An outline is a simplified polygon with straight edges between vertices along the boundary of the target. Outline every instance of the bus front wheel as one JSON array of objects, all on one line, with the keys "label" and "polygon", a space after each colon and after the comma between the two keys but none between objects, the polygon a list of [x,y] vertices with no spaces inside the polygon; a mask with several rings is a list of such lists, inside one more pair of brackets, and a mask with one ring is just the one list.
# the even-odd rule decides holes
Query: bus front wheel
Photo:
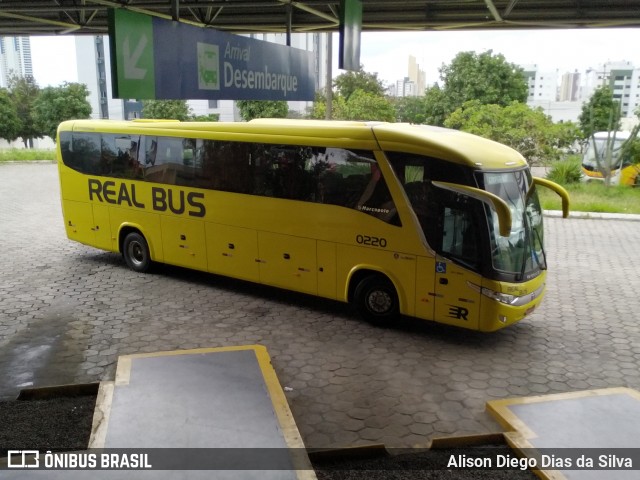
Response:
[{"label": "bus front wheel", "polygon": [[370,275],[361,280],[356,287],[354,294],[355,305],[360,314],[368,321],[377,325],[383,325],[396,318],[399,312],[398,297],[394,285],[385,277],[381,275]]},{"label": "bus front wheel", "polygon": [[148,271],[151,265],[151,259],[148,245],[144,237],[140,233],[132,232],[125,236],[123,244],[122,254],[127,265],[133,270],[137,272],[143,273]]}]

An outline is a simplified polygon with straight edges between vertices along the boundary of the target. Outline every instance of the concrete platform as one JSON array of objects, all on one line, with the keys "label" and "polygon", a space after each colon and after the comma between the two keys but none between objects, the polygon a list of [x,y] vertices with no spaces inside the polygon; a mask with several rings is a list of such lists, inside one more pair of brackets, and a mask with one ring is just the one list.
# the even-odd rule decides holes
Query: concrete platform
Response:
[{"label": "concrete platform", "polygon": [[[489,401],[486,408],[508,431],[505,435],[508,444],[523,456],[540,458],[541,455],[547,455],[548,468],[537,469],[537,475],[545,479],[637,479],[640,475],[640,392],[627,388],[610,388],[557,394]],[[578,458],[582,456],[592,460],[593,466],[600,469],[572,470],[559,463],[570,459],[572,467],[579,466]],[[608,469],[612,465],[625,466],[627,457],[633,463],[633,469]]]},{"label": "concrete platform", "polygon": [[148,456],[143,460],[154,468],[147,470],[127,470],[73,471],[59,470],[7,471],[8,478],[60,478],[133,479],[255,479],[312,480],[316,478],[300,435],[265,347],[255,345],[187,350],[123,356],[119,358],[115,381],[100,383],[88,453],[125,453]]}]

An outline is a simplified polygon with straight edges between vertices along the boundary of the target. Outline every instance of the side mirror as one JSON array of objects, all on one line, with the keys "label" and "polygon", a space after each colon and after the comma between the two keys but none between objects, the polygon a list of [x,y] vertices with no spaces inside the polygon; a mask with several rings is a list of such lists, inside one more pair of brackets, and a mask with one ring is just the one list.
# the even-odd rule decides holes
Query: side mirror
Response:
[{"label": "side mirror", "polygon": [[563,218],[567,218],[569,214],[570,201],[568,192],[564,188],[558,184],[552,181],[538,177],[532,177],[535,184],[549,189],[553,191],[560,196],[562,200],[562,204]]},{"label": "side mirror", "polygon": [[511,212],[506,202],[496,195],[486,191],[473,187],[445,182],[437,181],[431,182],[435,187],[461,194],[478,200],[487,204],[496,211],[499,223],[499,234],[504,237],[509,237],[511,232],[512,220]]}]

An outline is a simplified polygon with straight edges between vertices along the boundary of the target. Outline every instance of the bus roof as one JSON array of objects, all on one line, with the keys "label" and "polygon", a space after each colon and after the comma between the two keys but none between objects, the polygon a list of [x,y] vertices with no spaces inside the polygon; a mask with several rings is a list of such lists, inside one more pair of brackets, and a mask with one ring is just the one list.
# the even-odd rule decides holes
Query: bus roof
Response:
[{"label": "bus roof", "polygon": [[287,119],[259,119],[248,122],[185,122],[145,119],[142,121],[78,120],[63,122],[58,129],[77,131],[115,133],[128,131],[143,134],[175,136],[200,136],[204,138],[218,138],[226,140],[253,141],[271,143],[321,145],[361,149],[378,149],[423,155],[440,158],[479,169],[493,170],[526,166],[526,161],[517,151],[496,142],[460,131],[430,126],[400,123]]},{"label": "bus roof", "polygon": [[627,140],[631,135],[631,133],[627,131],[612,131],[610,132],[604,131],[598,132],[593,133],[593,137],[597,140],[606,140],[609,138],[613,139],[615,134],[616,140]]}]

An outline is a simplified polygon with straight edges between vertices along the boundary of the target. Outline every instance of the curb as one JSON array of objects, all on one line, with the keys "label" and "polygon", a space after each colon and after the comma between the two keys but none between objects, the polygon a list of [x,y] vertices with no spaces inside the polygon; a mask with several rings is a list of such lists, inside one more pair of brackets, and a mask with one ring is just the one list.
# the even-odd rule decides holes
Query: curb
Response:
[{"label": "curb", "polygon": [[19,394],[16,399],[20,401],[39,400],[48,400],[63,397],[72,397],[90,395],[97,395],[100,383],[87,383],[85,384],[74,384],[27,388],[20,390]]},{"label": "curb", "polygon": [[[569,215],[569,219],[578,219],[601,220],[611,220],[634,221],[640,221],[640,215],[638,214],[605,213],[591,212],[571,211]],[[542,214],[546,217],[557,218],[562,218],[562,212],[554,210],[547,210]]]},{"label": "curb", "polygon": [[49,160],[43,159],[45,160],[12,160],[0,161],[0,165],[7,164],[7,165],[28,164],[53,164],[57,163],[57,160]]},{"label": "curb", "polygon": [[384,444],[372,444],[359,446],[315,449],[307,449],[308,458],[312,461],[334,461],[359,460],[386,457],[390,455]]}]

